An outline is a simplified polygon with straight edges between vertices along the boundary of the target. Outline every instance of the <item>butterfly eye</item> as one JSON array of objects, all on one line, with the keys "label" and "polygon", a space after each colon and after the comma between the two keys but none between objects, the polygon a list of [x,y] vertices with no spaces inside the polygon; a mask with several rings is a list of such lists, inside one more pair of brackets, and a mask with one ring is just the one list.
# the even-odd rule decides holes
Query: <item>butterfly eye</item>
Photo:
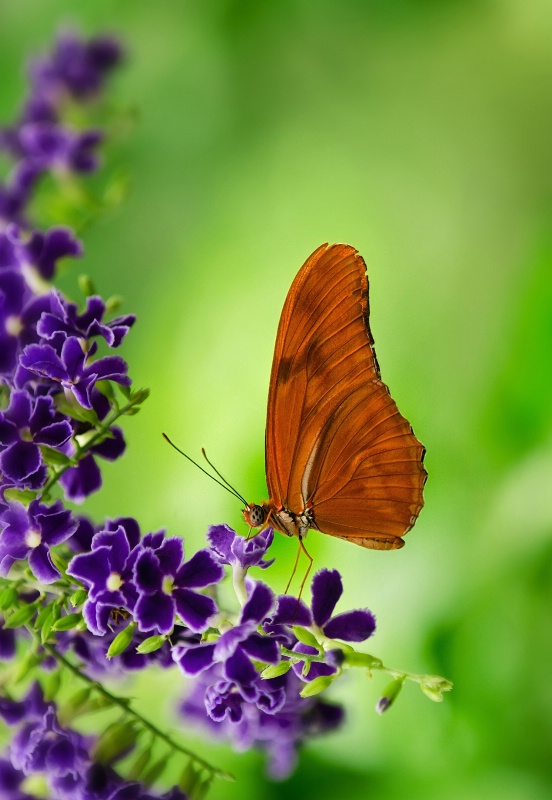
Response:
[{"label": "butterfly eye", "polygon": [[253,527],[260,527],[265,521],[266,516],[265,509],[261,506],[257,505],[253,505],[248,507],[244,512],[247,522]]}]

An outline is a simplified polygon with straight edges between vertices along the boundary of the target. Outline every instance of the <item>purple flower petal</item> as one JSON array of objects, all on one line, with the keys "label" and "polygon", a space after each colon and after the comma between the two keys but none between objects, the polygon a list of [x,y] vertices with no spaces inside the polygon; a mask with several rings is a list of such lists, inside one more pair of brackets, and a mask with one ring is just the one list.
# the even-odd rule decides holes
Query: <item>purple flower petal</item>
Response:
[{"label": "purple flower petal", "polygon": [[214,653],[215,645],[210,643],[208,644],[200,644],[194,647],[179,645],[173,649],[173,658],[187,676],[194,676],[214,665]]},{"label": "purple flower petal", "polygon": [[164,539],[160,547],[156,549],[155,553],[163,575],[168,575],[175,576],[182,562],[184,555],[184,545],[183,540],[179,537],[169,537]]},{"label": "purple flower petal", "polygon": [[209,550],[204,549],[199,551],[179,569],[175,580],[182,586],[190,588],[202,588],[219,581],[224,577],[224,571],[221,566],[217,564],[213,556]]},{"label": "purple flower petal", "polygon": [[32,442],[18,441],[7,448],[4,452],[0,454],[0,469],[7,478],[19,485],[23,483],[41,467],[41,455],[39,447]]},{"label": "purple flower petal", "polygon": [[67,373],[63,363],[53,348],[49,345],[41,345],[31,344],[26,347],[20,358],[21,365],[26,369],[40,376],[59,382],[63,381],[66,377]]},{"label": "purple flower petal", "polygon": [[248,599],[242,610],[241,621],[243,623],[251,621],[258,625],[265,619],[274,608],[276,603],[275,596],[269,587],[265,584],[261,582],[255,582],[254,586]]},{"label": "purple flower petal", "polygon": [[159,592],[153,595],[143,595],[139,598],[134,611],[134,615],[140,631],[150,631],[157,630],[162,634],[170,633],[173,629],[175,616],[175,603],[171,596]]},{"label": "purple flower petal", "polygon": [[174,588],[173,593],[178,615],[193,631],[198,632],[205,630],[208,626],[208,619],[218,611],[215,603],[212,598],[205,596],[184,588]]},{"label": "purple flower petal", "polygon": [[303,601],[288,595],[279,595],[277,598],[278,605],[276,611],[270,620],[271,624],[298,625],[305,627],[312,625],[313,620],[310,610]]},{"label": "purple flower petal", "polygon": [[337,603],[342,594],[343,590],[341,576],[337,570],[322,569],[315,574],[312,583],[312,609],[314,621],[319,627],[323,627],[330,618]]},{"label": "purple flower petal", "polygon": [[138,557],[134,566],[134,582],[139,592],[149,594],[153,594],[161,590],[163,579],[163,575],[160,567],[159,560],[152,550],[147,549],[142,551]]},{"label": "purple flower petal", "polygon": [[258,674],[251,662],[244,652],[240,648],[225,662],[223,670],[227,679],[233,681],[237,684],[244,699],[251,701],[256,699],[259,695],[259,691],[256,685]]},{"label": "purple flower petal", "polygon": [[375,619],[372,613],[367,610],[355,610],[337,615],[330,619],[324,627],[324,632],[327,637],[346,641],[359,642],[363,641],[371,636],[374,632],[376,625]]},{"label": "purple flower petal", "polygon": [[88,454],[81,459],[76,467],[70,467],[60,476],[59,481],[65,492],[66,498],[76,503],[80,503],[91,494],[101,488],[102,482],[101,472],[94,459],[93,454]]},{"label": "purple flower petal", "polygon": [[217,561],[222,564],[231,564],[235,559],[232,553],[231,547],[234,540],[237,535],[235,531],[225,524],[210,526],[207,533],[207,539]]},{"label": "purple flower petal", "polygon": [[280,659],[280,650],[277,642],[269,637],[254,633],[243,642],[241,646],[250,658],[263,662],[274,664],[278,663]]},{"label": "purple flower petal", "polygon": [[48,549],[41,544],[31,550],[28,560],[29,566],[35,577],[42,583],[47,584],[56,581],[60,576],[59,571],[54,567],[50,557]]}]

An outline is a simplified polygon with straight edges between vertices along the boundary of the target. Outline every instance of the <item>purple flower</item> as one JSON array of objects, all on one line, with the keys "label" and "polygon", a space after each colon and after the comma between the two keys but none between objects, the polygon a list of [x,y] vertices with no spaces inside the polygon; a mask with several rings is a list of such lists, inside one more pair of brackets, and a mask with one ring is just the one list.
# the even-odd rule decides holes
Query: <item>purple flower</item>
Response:
[{"label": "purple flower", "polygon": [[[332,616],[335,607],[343,592],[342,578],[337,570],[322,569],[315,574],[311,585],[312,595],[312,615],[314,624],[309,626],[320,637],[355,642],[363,641],[371,636],[375,629],[375,618],[369,610],[356,610]],[[300,663],[293,666],[294,672],[304,680],[311,681],[318,677],[334,674],[337,670],[335,654],[331,654],[326,663],[316,662],[311,662],[308,674],[304,677]],[[298,654],[315,655],[318,650],[305,644],[298,642],[292,649]],[[279,620],[285,622],[281,614]]]},{"label": "purple flower", "polygon": [[167,634],[172,630],[176,613],[191,630],[198,632],[207,629],[209,618],[215,614],[217,609],[213,599],[194,591],[220,581],[224,575],[224,571],[208,550],[200,550],[188,561],[183,563],[184,552],[182,539],[177,537],[167,538],[161,533],[147,535],[141,543],[134,565],[134,581],[139,597],[134,610],[135,618],[141,631],[156,631]]},{"label": "purple flower", "polygon": [[0,575],[6,576],[12,564],[17,560],[28,559],[29,565],[37,580],[43,583],[50,583],[58,579],[60,573],[53,564],[48,549],[63,542],[71,536],[77,525],[69,510],[64,509],[62,503],[58,501],[49,507],[37,500],[33,500],[27,510],[20,502],[11,502],[0,514]]},{"label": "purple flower", "polygon": [[196,646],[179,645],[173,649],[173,657],[185,674],[193,676],[218,664],[222,664],[222,680],[213,685],[205,699],[208,711],[216,719],[239,715],[242,701],[261,703],[265,703],[265,683],[261,680],[252,660],[273,664],[277,663],[280,658],[278,643],[270,637],[258,633],[258,627],[272,612],[275,606],[275,598],[269,587],[260,582],[253,584],[248,600],[243,608],[237,625],[222,634],[216,643],[201,644]]},{"label": "purple flower", "polygon": [[89,595],[83,609],[83,616],[90,631],[97,635],[105,635],[112,611],[121,608],[131,611],[136,603],[137,595],[132,580],[132,570],[131,549],[128,537],[124,527],[120,525],[113,531],[99,531],[92,540],[92,550],[88,553],[79,554],[72,559],[67,570],[67,574],[83,582],[89,588]]},{"label": "purple flower", "polygon": [[274,532],[271,528],[267,528],[250,538],[240,536],[226,524],[210,526],[206,537],[216,559],[220,564],[228,564],[246,570],[253,566],[258,566],[264,569],[274,563],[274,559],[266,560],[263,557],[273,541]]},{"label": "purple flower", "polygon": [[299,692],[304,685],[292,671],[273,679],[265,680],[258,677],[259,697],[253,702],[245,701],[236,685],[223,679],[220,665],[215,665],[210,669],[202,673],[196,678],[188,696],[180,708],[188,725],[192,720],[207,727],[213,734],[230,739],[236,749],[241,751],[256,748],[268,754],[268,771],[271,777],[279,780],[287,777],[294,768],[297,758],[297,750],[307,738],[337,728],[343,722],[343,711],[340,707],[321,700],[319,696],[301,699]]},{"label": "purple flower", "polygon": [[25,391],[13,391],[10,398],[10,404],[4,412],[0,412],[0,468],[4,476],[16,486],[26,486],[37,490],[46,480],[46,471],[39,445],[46,445],[51,448],[58,449],[68,441],[73,432],[70,423],[56,412],[52,399],[49,395],[34,398]]},{"label": "purple flower", "polygon": [[375,617],[369,610],[358,610],[347,612],[332,616],[335,607],[343,592],[342,580],[340,574],[335,570],[322,569],[315,574],[311,585],[312,597],[312,612],[315,625],[321,630],[327,638],[353,642],[360,642],[365,640],[373,634],[375,629]]},{"label": "purple flower", "polygon": [[21,357],[21,364],[23,368],[38,376],[60,384],[67,390],[72,392],[79,404],[85,408],[92,409],[91,391],[98,380],[112,380],[128,387],[131,382],[127,374],[127,363],[118,356],[108,356],[86,363],[87,359],[93,354],[94,346],[87,352],[83,351],[80,341],[77,337],[68,337],[63,345],[59,356],[51,345],[29,345],[24,351]]},{"label": "purple flower", "polygon": [[86,41],[75,32],[67,31],[58,37],[55,48],[50,55],[35,60],[30,66],[30,77],[36,93],[57,100],[62,90],[77,98],[85,98],[98,93],[101,89],[109,72],[120,63],[123,54],[120,42],[113,36],[97,36]]},{"label": "purple flower", "polygon": [[20,791],[20,787],[26,777],[23,772],[14,768],[10,761],[6,758],[0,758],[0,798],[4,798],[7,800],[34,800],[31,796]]},{"label": "purple flower", "polygon": [[82,245],[69,228],[59,226],[51,228],[45,232],[33,231],[28,241],[20,245],[23,270],[27,277],[29,284],[33,284],[32,278],[29,277],[29,269],[35,270],[41,278],[49,281],[53,278],[58,261],[63,258],[70,257],[76,258],[82,256],[83,250]]},{"label": "purple flower", "polygon": [[87,298],[85,311],[79,315],[77,305],[64,299],[59,292],[52,292],[51,297],[51,311],[43,314],[37,326],[39,335],[46,340],[55,340],[54,347],[59,341],[59,347],[68,336],[75,336],[88,340],[95,336],[102,336],[110,347],[118,347],[135,321],[135,315],[121,316],[107,323],[101,323],[107,307],[100,296],[92,296]]}]

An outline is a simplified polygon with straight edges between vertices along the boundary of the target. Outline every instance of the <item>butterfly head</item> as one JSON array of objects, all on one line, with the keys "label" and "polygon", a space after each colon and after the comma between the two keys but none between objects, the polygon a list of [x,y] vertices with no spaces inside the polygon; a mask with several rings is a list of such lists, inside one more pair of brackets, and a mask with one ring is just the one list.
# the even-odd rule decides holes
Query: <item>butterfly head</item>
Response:
[{"label": "butterfly head", "polygon": [[267,518],[267,511],[265,507],[254,504],[250,505],[248,504],[242,511],[246,523],[251,527],[256,528],[263,526]]}]

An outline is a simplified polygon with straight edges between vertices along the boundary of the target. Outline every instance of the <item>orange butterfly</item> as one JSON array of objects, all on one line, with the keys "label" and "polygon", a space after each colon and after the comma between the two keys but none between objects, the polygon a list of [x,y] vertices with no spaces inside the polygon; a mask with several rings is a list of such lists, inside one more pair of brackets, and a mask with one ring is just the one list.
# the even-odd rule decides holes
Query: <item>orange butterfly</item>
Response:
[{"label": "orange butterfly", "polygon": [[423,487],[427,474],[423,466],[425,450],[398,409],[380,375],[369,325],[368,285],[365,262],[352,246],[341,244],[322,245],[308,258],[293,282],[284,305],[278,329],[269,390],[265,446],[266,476],[270,500],[259,505],[246,505],[242,515],[251,528],[271,526],[289,536],[297,536],[301,543],[310,528],[374,549],[397,549],[404,545],[403,536],[413,525],[423,505]]}]

